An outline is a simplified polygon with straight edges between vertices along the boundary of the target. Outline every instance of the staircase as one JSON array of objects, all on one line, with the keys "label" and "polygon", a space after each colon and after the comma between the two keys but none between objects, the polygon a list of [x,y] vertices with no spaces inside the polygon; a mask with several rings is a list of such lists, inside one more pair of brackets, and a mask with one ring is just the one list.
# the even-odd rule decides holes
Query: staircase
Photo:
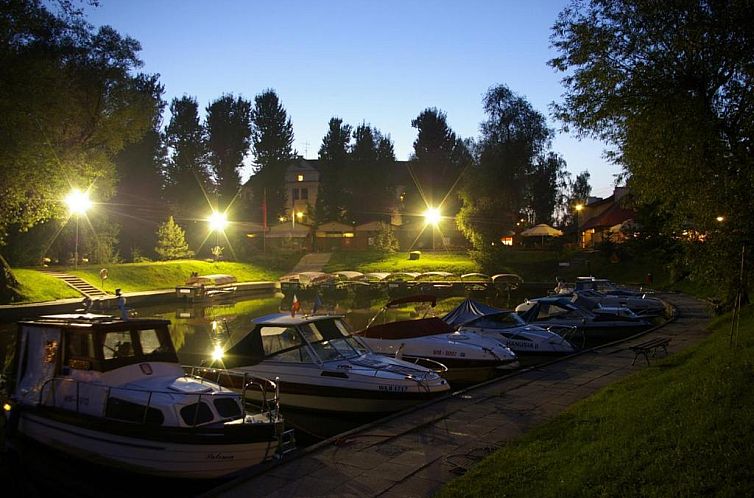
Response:
[{"label": "staircase", "polygon": [[82,294],[82,295],[93,298],[98,297],[107,297],[108,295],[105,291],[98,289],[82,279],[78,277],[68,274],[51,270],[40,270],[42,272],[59,279],[66,283],[69,286]]}]

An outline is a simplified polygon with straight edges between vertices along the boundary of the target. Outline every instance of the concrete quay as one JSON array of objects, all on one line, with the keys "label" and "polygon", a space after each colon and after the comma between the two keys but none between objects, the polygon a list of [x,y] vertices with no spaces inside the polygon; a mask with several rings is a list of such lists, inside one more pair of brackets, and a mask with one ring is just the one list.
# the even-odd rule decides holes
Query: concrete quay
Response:
[{"label": "concrete quay", "polygon": [[707,336],[708,310],[704,302],[688,296],[677,294],[660,294],[661,298],[675,307],[675,318],[661,326],[628,339],[605,345],[554,361],[519,371],[339,435],[288,456],[263,472],[252,471],[205,493],[201,496],[229,498],[257,496],[274,497],[352,496],[365,497],[428,497],[499,447],[567,409],[570,405],[648,365],[641,356],[632,366],[635,356],[629,347],[656,336],[670,337],[669,354],[680,351],[703,340]]}]

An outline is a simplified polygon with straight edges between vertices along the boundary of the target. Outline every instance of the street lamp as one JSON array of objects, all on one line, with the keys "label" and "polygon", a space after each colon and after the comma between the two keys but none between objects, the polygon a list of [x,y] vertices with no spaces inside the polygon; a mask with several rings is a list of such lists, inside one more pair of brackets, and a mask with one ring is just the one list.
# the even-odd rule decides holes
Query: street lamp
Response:
[{"label": "street lamp", "polygon": [[216,237],[216,248],[217,254],[214,254],[216,261],[219,256],[219,234],[224,231],[228,224],[228,222],[226,214],[217,211],[213,211],[208,220],[211,230],[215,231]]},{"label": "street lamp", "polygon": [[441,219],[441,213],[439,209],[434,207],[428,207],[423,214],[425,221],[425,225],[432,225],[432,246],[433,252],[435,249],[435,230],[439,223]]},{"label": "street lamp", "polygon": [[580,249],[582,246],[581,239],[581,235],[579,225],[579,213],[583,210],[584,206],[584,205],[580,203],[575,205],[576,215],[577,238],[577,241]]},{"label": "street lamp", "polygon": [[91,207],[92,203],[88,196],[88,192],[83,192],[78,189],[74,189],[69,192],[65,199],[65,202],[68,207],[70,214],[76,216],[75,246],[74,259],[74,269],[77,269],[78,257],[79,223],[81,215],[85,214],[87,210]]}]

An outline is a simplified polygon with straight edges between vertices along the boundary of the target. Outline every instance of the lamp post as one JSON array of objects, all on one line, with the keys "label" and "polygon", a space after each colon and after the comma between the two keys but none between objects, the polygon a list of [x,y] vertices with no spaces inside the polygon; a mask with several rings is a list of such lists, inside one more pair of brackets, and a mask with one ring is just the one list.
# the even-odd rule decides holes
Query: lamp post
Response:
[{"label": "lamp post", "polygon": [[79,223],[81,215],[86,213],[92,204],[87,192],[83,192],[78,189],[74,189],[69,192],[65,199],[65,202],[68,207],[70,214],[76,216],[75,242],[74,261],[74,269],[77,269],[78,257],[79,227]]},{"label": "lamp post", "polygon": [[575,205],[576,215],[577,238],[577,240],[579,248],[583,247],[582,246],[581,236],[580,229],[579,216],[581,211],[583,210],[584,206],[584,205],[580,203]]},{"label": "lamp post", "polygon": [[423,214],[425,219],[425,225],[432,225],[432,248],[435,252],[435,231],[441,219],[441,214],[439,208],[431,207],[428,207]]},{"label": "lamp post", "polygon": [[[211,230],[215,231],[216,237],[216,248],[219,248],[219,234],[221,232],[227,227],[228,222],[226,214],[217,211],[213,211],[208,220]],[[216,262],[219,257],[219,249],[212,252],[218,252],[214,255]]]}]

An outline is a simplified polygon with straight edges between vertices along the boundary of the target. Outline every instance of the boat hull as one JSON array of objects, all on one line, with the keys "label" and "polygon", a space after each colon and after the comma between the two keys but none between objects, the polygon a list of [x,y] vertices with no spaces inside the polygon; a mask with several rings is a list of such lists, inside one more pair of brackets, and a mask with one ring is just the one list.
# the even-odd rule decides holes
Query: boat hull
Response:
[{"label": "boat hull", "polygon": [[[141,425],[99,420],[86,417],[73,418],[53,410],[21,409],[15,429],[15,433],[81,459],[113,468],[159,477],[194,479],[211,479],[225,477],[268,460],[276,454],[279,446],[278,434],[282,434],[282,424],[262,424],[254,429],[238,426],[231,437],[220,429],[185,429],[158,427],[152,429]],[[255,435],[243,433],[250,429]]]}]

